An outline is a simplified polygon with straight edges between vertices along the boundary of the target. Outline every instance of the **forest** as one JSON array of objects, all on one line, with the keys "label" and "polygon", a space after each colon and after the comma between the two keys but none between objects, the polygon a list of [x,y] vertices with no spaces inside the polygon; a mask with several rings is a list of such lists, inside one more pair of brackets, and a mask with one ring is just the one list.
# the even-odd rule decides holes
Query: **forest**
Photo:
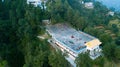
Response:
[{"label": "forest", "polygon": [[[0,67],[70,67],[70,63],[65,59],[64,54],[61,53],[61,51],[55,51],[53,47],[51,47],[47,41],[47,39],[43,40],[41,40],[36,36],[44,34],[45,30],[44,27],[44,23],[43,25],[42,20],[46,19],[50,19],[52,23],[52,24],[61,23],[67,23],[69,24],[76,29],[87,33],[98,38],[99,38],[102,43],[101,45],[103,56],[100,57],[95,60],[91,60],[87,54],[81,54],[76,58],[75,62],[77,66],[77,67],[81,67],[80,64],[83,67],[120,67],[120,12],[115,12],[115,16],[108,15],[109,10],[110,11],[115,11],[113,10],[108,8],[99,2],[92,0],[48,0],[46,4],[47,5],[42,5],[43,9],[39,6],[35,7],[31,4],[27,5],[26,0],[4,0],[4,2],[0,0]],[[89,9],[85,8],[81,1],[88,2],[92,1],[94,5],[94,9]],[[45,6],[48,8],[44,8]]]}]

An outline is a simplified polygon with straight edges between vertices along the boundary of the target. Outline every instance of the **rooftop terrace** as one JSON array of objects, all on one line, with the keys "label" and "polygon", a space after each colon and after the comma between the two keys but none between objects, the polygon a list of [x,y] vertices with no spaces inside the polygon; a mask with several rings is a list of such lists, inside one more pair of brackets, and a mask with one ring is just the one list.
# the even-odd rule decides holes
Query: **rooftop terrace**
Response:
[{"label": "rooftop terrace", "polygon": [[95,39],[95,37],[93,37],[87,34],[80,31],[78,31],[71,27],[67,24],[54,24],[56,25],[51,25],[47,26],[48,33],[49,32],[52,36],[52,37],[58,41],[60,42],[58,43],[62,43],[60,44],[68,48],[73,51],[78,53],[79,52],[83,49],[86,48],[85,42],[86,43],[90,41]]}]

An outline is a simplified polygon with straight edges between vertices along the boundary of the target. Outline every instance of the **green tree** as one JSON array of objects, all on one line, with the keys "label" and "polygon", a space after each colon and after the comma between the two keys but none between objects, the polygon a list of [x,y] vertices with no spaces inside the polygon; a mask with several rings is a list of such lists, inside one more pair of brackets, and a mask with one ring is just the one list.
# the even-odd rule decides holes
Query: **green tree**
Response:
[{"label": "green tree", "polygon": [[107,59],[111,61],[116,59],[115,56],[116,45],[113,43],[110,43],[106,44],[103,48],[103,53]]},{"label": "green tree", "polygon": [[38,40],[35,39],[31,41],[27,41],[25,47],[27,48],[24,49],[25,53],[24,57],[25,55],[25,63],[23,67],[49,67],[48,61],[49,49],[48,49],[44,46],[49,44],[45,43],[42,43],[42,40],[41,42]]},{"label": "green tree", "polygon": [[105,60],[104,57],[100,57],[96,58],[94,61],[93,59],[93,64],[98,66],[99,67],[104,67]]},{"label": "green tree", "polygon": [[49,64],[53,67],[69,67],[70,66],[68,62],[63,55],[61,51],[56,51],[52,52],[49,56]]},{"label": "green tree", "polygon": [[80,53],[76,59],[75,58],[76,67],[82,67],[80,66],[85,67],[92,67],[93,66],[92,61],[93,60],[89,57],[88,53],[81,53],[81,55]]},{"label": "green tree", "polygon": [[120,46],[118,46],[117,48],[116,46],[115,53],[115,57],[117,62],[120,62]]},{"label": "green tree", "polygon": [[112,37],[109,35],[105,33],[103,35],[102,33],[99,37],[101,41],[103,44],[103,46],[108,43],[112,42]]},{"label": "green tree", "polygon": [[73,19],[74,12],[73,14],[73,9],[71,7],[67,7],[69,8],[67,9],[65,17],[66,21],[70,22],[68,23],[73,22],[72,18]]},{"label": "green tree", "polygon": [[116,44],[119,45],[120,45],[120,37],[118,37],[115,41]]},{"label": "green tree", "polygon": [[0,60],[0,67],[9,67],[8,64],[6,60]]}]

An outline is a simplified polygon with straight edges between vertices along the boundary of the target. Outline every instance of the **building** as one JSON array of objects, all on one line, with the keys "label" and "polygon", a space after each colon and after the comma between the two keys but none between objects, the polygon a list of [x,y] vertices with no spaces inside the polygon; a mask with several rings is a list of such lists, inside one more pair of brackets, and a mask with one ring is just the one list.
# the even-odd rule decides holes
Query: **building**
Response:
[{"label": "building", "polygon": [[42,23],[46,25],[52,24],[51,23],[51,21],[47,19],[43,20],[42,19]]},{"label": "building", "polygon": [[44,8],[46,8],[45,3],[48,1],[46,0],[27,0],[27,4],[32,4],[36,7],[39,6],[42,8],[43,8],[42,5],[43,2]]},{"label": "building", "polygon": [[[46,27],[46,30],[52,38],[51,41],[52,42],[56,45],[54,46],[57,46],[62,52],[67,53],[70,59],[67,60],[72,64],[72,63],[76,64],[74,62],[75,58],[79,55],[77,54],[83,53],[88,51],[89,53],[89,55],[91,59],[95,59],[99,56],[101,55],[101,48],[100,50],[99,45],[102,43],[99,41],[100,40],[96,38],[85,33],[81,31],[78,31],[71,27],[69,26],[71,25],[65,24],[57,24],[53,25],[50,25]],[[72,60],[72,62],[70,61],[68,60]],[[73,66],[75,66],[74,64]]]},{"label": "building", "polygon": [[41,0],[27,0],[27,4],[33,4],[35,6],[41,5]]},{"label": "building", "polygon": [[113,16],[114,16],[115,12],[111,11],[110,12],[109,10],[108,15]]},{"label": "building", "polygon": [[81,4],[85,4],[83,3],[85,2],[80,0],[79,3]]},{"label": "building", "polygon": [[92,9],[94,8],[93,2],[85,2],[84,4],[85,8]]}]

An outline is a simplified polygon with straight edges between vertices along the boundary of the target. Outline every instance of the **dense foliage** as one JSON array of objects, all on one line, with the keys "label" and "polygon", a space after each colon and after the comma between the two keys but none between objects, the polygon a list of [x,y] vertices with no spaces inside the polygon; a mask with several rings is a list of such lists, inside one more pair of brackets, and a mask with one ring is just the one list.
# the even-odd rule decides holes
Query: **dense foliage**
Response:
[{"label": "dense foliage", "polygon": [[[120,29],[117,25],[119,22],[120,24],[119,20],[118,22],[114,22],[114,24],[110,23],[117,19],[120,20],[120,13],[116,12],[114,16],[107,15],[107,14],[110,10],[100,3],[93,0],[83,0],[84,1],[86,2],[93,1],[94,5],[94,9],[88,9],[83,6],[85,5],[81,3],[82,0],[48,0],[46,4],[47,8],[35,7],[31,4],[27,5],[26,0],[4,0],[4,2],[1,1],[3,0],[0,0],[0,48],[0,67],[65,67],[69,66],[69,64],[65,59],[63,54],[52,49],[46,39],[44,40],[40,40],[36,37],[43,32],[43,28],[44,26],[42,23],[42,19],[51,19],[52,23],[52,24],[57,23],[63,23],[65,22],[69,24],[78,30],[81,30],[99,38],[103,43],[102,44],[104,56],[111,61],[119,62],[120,60]],[[101,58],[95,61],[91,61],[87,55],[81,54],[76,61],[78,67],[82,64],[85,67],[92,66],[88,62],[90,60],[91,64],[95,64],[102,67],[103,65],[104,64],[99,62],[105,60],[102,58],[101,60]],[[86,63],[86,59],[88,60]],[[81,61],[81,60],[85,62],[81,62]]]}]

